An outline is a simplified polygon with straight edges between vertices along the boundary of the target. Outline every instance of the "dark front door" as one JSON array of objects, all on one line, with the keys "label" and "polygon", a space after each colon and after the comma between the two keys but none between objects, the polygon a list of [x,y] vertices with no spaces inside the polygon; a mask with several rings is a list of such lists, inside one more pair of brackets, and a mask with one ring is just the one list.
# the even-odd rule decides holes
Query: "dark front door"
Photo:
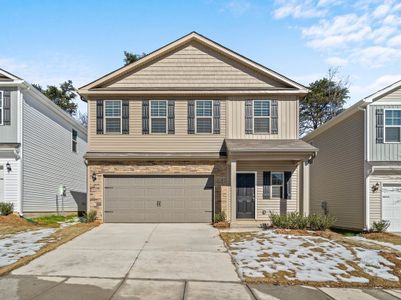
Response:
[{"label": "dark front door", "polygon": [[249,173],[245,173],[243,174],[237,174],[236,180],[237,180],[237,207],[236,218],[255,218],[255,174]]}]

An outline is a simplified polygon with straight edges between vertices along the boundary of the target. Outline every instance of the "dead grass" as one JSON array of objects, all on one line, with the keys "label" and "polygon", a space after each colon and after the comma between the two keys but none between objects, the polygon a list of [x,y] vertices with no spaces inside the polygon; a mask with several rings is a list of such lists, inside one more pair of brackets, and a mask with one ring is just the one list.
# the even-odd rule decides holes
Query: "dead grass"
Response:
[{"label": "dead grass", "polygon": [[[89,223],[72,225],[68,227],[58,229],[55,233],[54,233],[45,239],[41,240],[48,243],[44,246],[37,252],[33,255],[24,257],[19,260],[13,264],[2,267],[0,267],[0,276],[4,275],[10,272],[15,269],[27,264],[34,259],[48,252],[53,250],[63,244],[88,231],[99,225],[96,221],[95,223]],[[40,228],[39,226],[33,225],[35,229],[35,227]]]},{"label": "dead grass", "polygon": [[378,241],[391,243],[397,245],[401,245],[401,236],[394,234],[385,232],[383,233],[367,233],[363,234],[363,236],[364,238]]},{"label": "dead grass", "polygon": [[27,220],[16,215],[12,214],[11,214],[7,216],[0,216],[0,237],[4,237],[10,235],[20,232],[38,229],[42,228],[42,227],[27,221]]}]

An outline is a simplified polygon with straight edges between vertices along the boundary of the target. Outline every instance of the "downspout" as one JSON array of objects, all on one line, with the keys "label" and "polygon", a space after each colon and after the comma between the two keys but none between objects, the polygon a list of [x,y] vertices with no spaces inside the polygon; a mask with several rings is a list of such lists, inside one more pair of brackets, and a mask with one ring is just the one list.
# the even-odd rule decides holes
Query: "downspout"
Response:
[{"label": "downspout", "polygon": [[23,140],[23,110],[24,108],[23,103],[23,99],[22,90],[20,86],[18,89],[18,103],[19,107],[18,126],[18,137],[20,144],[19,154],[20,158],[20,170],[19,175],[20,179],[19,190],[20,209],[19,213],[22,217],[23,215],[23,198],[24,200],[23,193],[23,181],[24,177],[23,176],[24,167],[23,160],[24,162],[23,147],[24,147]]}]

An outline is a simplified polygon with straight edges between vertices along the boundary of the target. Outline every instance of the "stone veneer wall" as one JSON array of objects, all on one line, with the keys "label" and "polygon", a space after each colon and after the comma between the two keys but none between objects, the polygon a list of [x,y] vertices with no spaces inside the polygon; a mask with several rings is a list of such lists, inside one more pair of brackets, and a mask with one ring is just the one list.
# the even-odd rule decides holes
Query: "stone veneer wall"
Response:
[{"label": "stone veneer wall", "polygon": [[[229,191],[230,189],[228,181],[227,165],[225,161],[89,161],[88,166],[88,186],[89,190],[88,197],[88,210],[97,210],[97,215],[99,220],[103,221],[103,189],[104,175],[198,175],[214,175],[215,195],[215,204],[216,212],[224,211],[228,219],[230,218]],[[92,175],[95,171],[97,177],[96,181],[92,181]]]}]

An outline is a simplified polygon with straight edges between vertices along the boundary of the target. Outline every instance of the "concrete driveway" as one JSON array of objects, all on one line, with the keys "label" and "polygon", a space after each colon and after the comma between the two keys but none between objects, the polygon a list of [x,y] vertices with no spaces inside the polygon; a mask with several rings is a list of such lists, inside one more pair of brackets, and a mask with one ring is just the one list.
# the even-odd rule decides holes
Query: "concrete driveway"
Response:
[{"label": "concrete driveway", "polygon": [[218,231],[206,224],[104,224],[36,259],[27,265],[16,270],[10,275],[0,278],[0,298],[9,300],[18,299],[47,299],[51,300],[76,299],[95,300],[110,299],[228,299],[232,300],[247,299],[270,300],[296,298],[300,300],[352,299],[367,300],[381,299],[386,300],[394,300],[401,297],[401,291],[394,290],[336,289],[321,289],[297,286],[293,287],[258,285],[246,285],[240,282],[230,257],[218,235]]}]

